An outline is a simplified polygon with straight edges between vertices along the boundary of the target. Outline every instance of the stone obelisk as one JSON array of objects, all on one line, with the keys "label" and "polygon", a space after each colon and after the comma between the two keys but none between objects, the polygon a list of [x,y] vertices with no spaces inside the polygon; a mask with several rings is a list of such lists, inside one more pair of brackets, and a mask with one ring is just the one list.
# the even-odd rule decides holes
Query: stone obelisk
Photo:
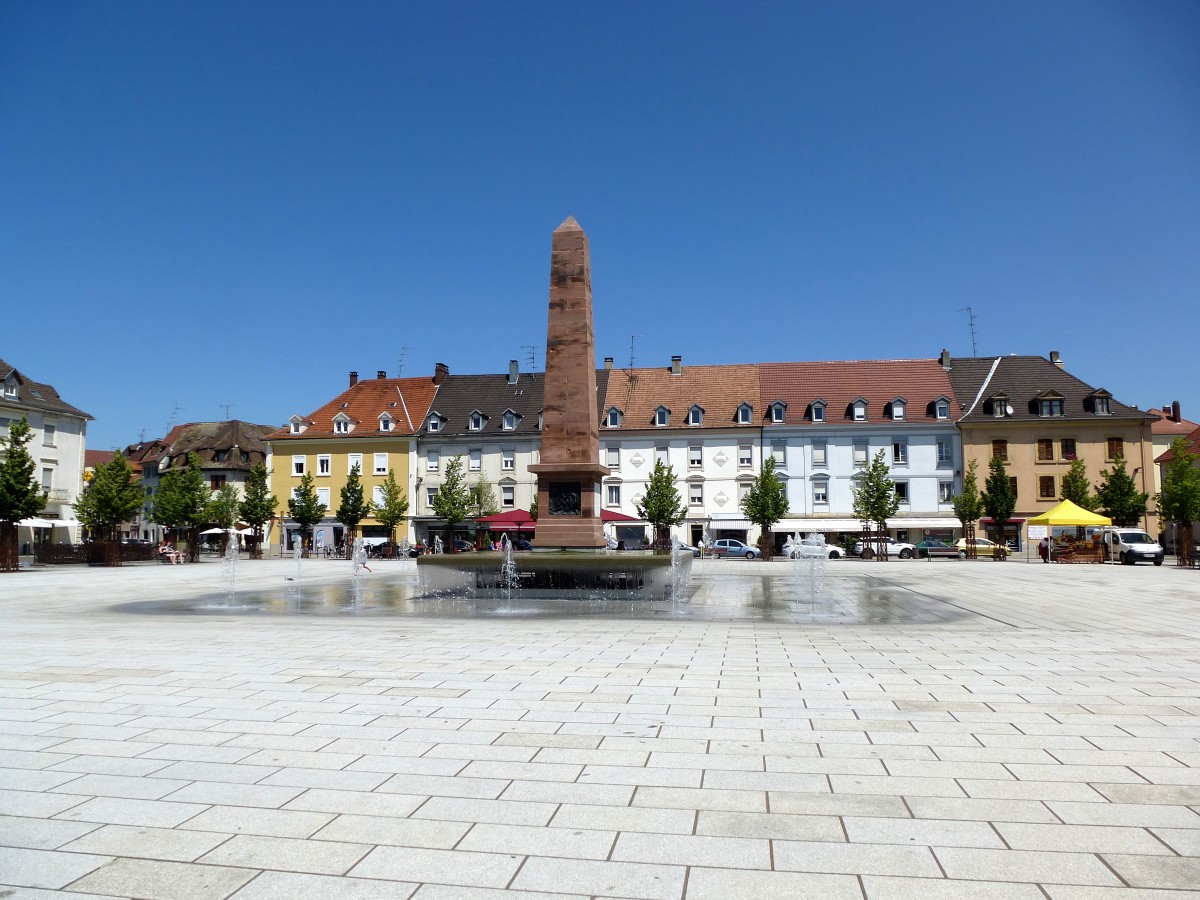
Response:
[{"label": "stone obelisk", "polygon": [[573,217],[569,217],[553,232],[540,463],[529,467],[538,479],[538,519],[534,544],[535,550],[600,550],[606,546],[600,515],[600,484],[609,469],[599,464],[598,416],[588,237]]}]

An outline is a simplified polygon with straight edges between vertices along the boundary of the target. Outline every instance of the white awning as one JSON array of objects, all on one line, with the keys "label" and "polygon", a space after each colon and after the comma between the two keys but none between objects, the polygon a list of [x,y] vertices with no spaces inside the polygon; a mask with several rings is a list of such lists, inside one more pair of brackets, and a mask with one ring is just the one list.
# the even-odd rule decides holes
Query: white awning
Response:
[{"label": "white awning", "polygon": [[715,531],[720,530],[748,530],[755,527],[753,523],[746,519],[726,519],[710,518],[709,523],[710,529]]},{"label": "white awning", "polygon": [[32,517],[16,522],[19,527],[51,528],[55,523],[54,521],[37,517]]}]

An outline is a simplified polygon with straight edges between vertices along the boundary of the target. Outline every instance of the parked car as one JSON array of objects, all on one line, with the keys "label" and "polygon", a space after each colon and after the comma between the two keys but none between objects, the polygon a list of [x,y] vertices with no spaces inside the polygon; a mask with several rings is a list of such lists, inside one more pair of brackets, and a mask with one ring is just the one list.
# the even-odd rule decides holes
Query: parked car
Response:
[{"label": "parked car", "polygon": [[[908,559],[913,557],[916,551],[914,545],[910,543],[901,542],[889,536],[882,539],[887,549],[887,556],[897,556],[902,559]],[[854,544],[854,555],[864,559],[871,559],[876,555],[879,539],[873,539],[865,543],[861,539]]]},{"label": "parked car", "polygon": [[472,552],[475,548],[471,542],[460,538],[454,539],[454,546],[455,552]]},{"label": "parked car", "polygon": [[521,538],[512,539],[511,545],[514,551],[532,551],[533,547],[531,542],[529,540]]},{"label": "parked car", "polygon": [[681,544],[679,547],[680,550],[690,552],[692,553],[694,557],[699,558],[702,556],[700,549],[691,545]]},{"label": "parked car", "polygon": [[743,557],[747,559],[757,558],[761,556],[761,552],[756,547],[752,547],[737,539],[718,539],[713,542],[711,550],[713,554],[720,557]]},{"label": "parked car", "polygon": [[952,545],[936,539],[928,539],[917,543],[915,546],[918,558],[932,559],[937,558],[949,558],[960,559],[965,558],[965,549],[959,549],[956,545]]},{"label": "parked car", "polygon": [[[975,538],[973,541],[977,549],[986,550],[990,550],[998,545],[985,538]],[[959,539],[955,545],[958,549],[966,550],[968,545],[968,539],[964,537]]]},{"label": "parked car", "polygon": [[[827,542],[823,544],[824,552],[824,556],[829,559],[837,559],[844,558],[846,554],[845,550],[841,547],[829,544]],[[794,545],[785,545],[785,548],[780,551],[778,555],[782,557],[793,559],[799,559],[804,558],[803,550],[799,547]]]},{"label": "parked car", "polygon": [[1133,565],[1140,561],[1150,561],[1156,566],[1162,566],[1166,550],[1148,534],[1140,529],[1123,527],[1104,527],[1101,532],[1106,558],[1116,558],[1126,565]]}]

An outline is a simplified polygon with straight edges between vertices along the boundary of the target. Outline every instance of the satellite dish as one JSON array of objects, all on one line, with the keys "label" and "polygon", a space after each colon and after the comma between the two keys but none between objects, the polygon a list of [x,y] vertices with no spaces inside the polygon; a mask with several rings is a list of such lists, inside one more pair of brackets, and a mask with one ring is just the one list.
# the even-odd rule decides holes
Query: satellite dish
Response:
[{"label": "satellite dish", "polygon": [[1009,416],[1013,415],[1014,410],[1011,404],[1007,404],[1005,408],[1005,413]]}]

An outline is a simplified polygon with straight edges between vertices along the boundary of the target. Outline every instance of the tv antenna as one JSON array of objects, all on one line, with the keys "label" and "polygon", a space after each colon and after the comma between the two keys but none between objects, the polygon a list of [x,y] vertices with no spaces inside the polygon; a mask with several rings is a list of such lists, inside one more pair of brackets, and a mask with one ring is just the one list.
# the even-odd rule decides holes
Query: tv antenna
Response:
[{"label": "tv antenna", "polygon": [[229,420],[229,410],[232,408],[233,404],[218,404],[223,410],[224,418],[225,422]]},{"label": "tv antenna", "polygon": [[635,344],[636,338],[641,335],[635,334],[631,335],[630,347],[629,368],[630,375],[632,378],[635,362]]},{"label": "tv antenna", "polygon": [[400,349],[400,353],[397,364],[397,378],[402,377],[405,359],[407,354],[411,347],[407,345],[403,345]]},{"label": "tv antenna", "polygon": [[182,410],[180,405],[177,400],[173,405],[172,411],[166,426],[166,430],[169,433],[177,423],[178,413]]},{"label": "tv antenna", "polygon": [[977,357],[975,322],[978,317],[973,313],[972,306],[962,307],[960,311],[967,311],[968,315],[973,357]]},{"label": "tv antenna", "polygon": [[528,368],[531,375],[536,369],[536,357],[537,345],[522,345],[522,350],[526,351],[525,358],[528,364]]}]

